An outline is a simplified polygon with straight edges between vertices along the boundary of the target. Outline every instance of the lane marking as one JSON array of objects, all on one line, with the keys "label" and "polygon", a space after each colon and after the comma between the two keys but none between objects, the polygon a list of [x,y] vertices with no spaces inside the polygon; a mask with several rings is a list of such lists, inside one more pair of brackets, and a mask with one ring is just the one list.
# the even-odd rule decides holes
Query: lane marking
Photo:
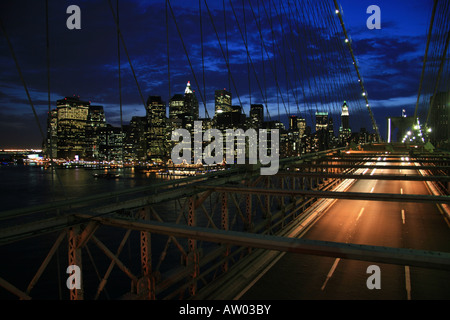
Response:
[{"label": "lane marking", "polygon": [[405,266],[405,280],[406,284],[407,300],[411,300],[411,285],[410,274],[410,270],[409,266]]},{"label": "lane marking", "polygon": [[364,206],[360,211],[358,216],[356,220],[358,221],[358,220],[362,214],[364,210]]},{"label": "lane marking", "polygon": [[371,193],[374,191],[374,187],[373,186],[370,192]]},{"label": "lane marking", "polygon": [[403,208],[401,211],[401,212],[403,224],[405,224],[405,212]]},{"label": "lane marking", "polygon": [[400,193],[403,194],[403,188],[400,188]]},{"label": "lane marking", "polygon": [[328,274],[326,279],[322,287],[321,288],[322,292],[323,291],[329,279],[330,279],[334,272],[340,260],[340,258],[336,258],[336,259]]},{"label": "lane marking", "polygon": [[374,175],[375,171],[376,173],[377,168],[375,168],[370,175],[372,175],[370,176]]}]

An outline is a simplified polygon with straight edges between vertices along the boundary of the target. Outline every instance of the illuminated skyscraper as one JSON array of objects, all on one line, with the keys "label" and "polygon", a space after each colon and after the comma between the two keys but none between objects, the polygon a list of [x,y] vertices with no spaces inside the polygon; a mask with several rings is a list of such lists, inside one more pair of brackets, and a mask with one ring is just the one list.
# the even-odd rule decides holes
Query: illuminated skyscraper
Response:
[{"label": "illuminated skyscraper", "polygon": [[326,112],[316,112],[316,138],[315,149],[319,151],[326,150],[328,147],[328,134],[329,136],[328,130],[329,126],[328,113]]},{"label": "illuminated skyscraper", "polygon": [[58,114],[56,109],[52,109],[48,115],[47,122],[47,137],[45,143],[44,142],[45,153],[47,157],[56,158],[57,158],[57,122],[58,124],[57,118]]},{"label": "illuminated skyscraper", "polygon": [[327,132],[328,130],[327,144],[327,148],[330,149],[335,147],[335,143],[336,139],[334,131],[334,125],[332,116],[330,116],[328,120],[328,125]]},{"label": "illuminated skyscraper", "polygon": [[185,91],[184,95],[180,94],[176,94],[170,99],[169,104],[169,117],[171,124],[173,128],[183,128],[187,129],[191,131],[193,128],[194,121],[198,119],[199,115],[199,106],[198,101],[195,95],[190,86],[190,82],[188,82]]},{"label": "illuminated skyscraper", "polygon": [[[300,155],[301,151],[300,146],[301,142],[299,129],[298,126],[299,122],[298,121],[298,117],[295,115],[291,115],[289,118],[289,129],[287,133],[286,132],[287,138],[284,140],[286,140],[286,144],[285,146],[281,145],[281,150],[284,151],[283,156],[296,156]],[[283,133],[281,137],[283,138]]]},{"label": "illuminated skyscraper", "polygon": [[298,129],[298,123],[297,118],[298,120],[297,116],[293,115],[292,114],[289,118],[289,131],[297,131]]},{"label": "illuminated skyscraper", "polygon": [[344,103],[342,107],[341,117],[342,129],[346,130],[350,129],[349,124],[349,112],[348,107],[346,103],[346,101],[344,101]]},{"label": "illuminated skyscraper", "polygon": [[91,159],[98,159],[99,151],[99,136],[100,128],[106,127],[106,122],[104,110],[102,106],[89,106],[89,110],[86,125],[86,144],[85,148],[86,152],[86,158]]},{"label": "illuminated skyscraper", "polygon": [[121,127],[114,127],[108,124],[106,126],[99,128],[98,133],[99,149],[98,156],[100,161],[122,162],[124,149],[124,140],[125,134]]},{"label": "illuminated skyscraper", "polygon": [[156,161],[160,161],[164,159],[167,155],[166,144],[165,145],[167,129],[166,104],[162,100],[160,96],[150,96],[147,101],[146,110],[149,129],[147,139],[148,143],[148,147],[147,151],[149,160]]},{"label": "illuminated skyscraper", "polygon": [[85,132],[88,116],[90,103],[82,101],[77,97],[67,97],[57,101],[57,133],[58,137],[57,146],[57,154],[58,158],[74,159],[77,155],[81,160],[85,155],[85,149],[86,143],[85,136]]},{"label": "illuminated skyscraper", "polygon": [[316,112],[316,132],[323,130],[327,131],[328,127],[328,113],[326,112]]},{"label": "illuminated skyscraper", "polygon": [[136,161],[145,161],[147,152],[146,134],[148,131],[148,125],[146,117],[133,116],[130,122],[130,128],[128,132],[128,138],[132,147],[130,154],[130,158],[132,158]]},{"label": "illuminated skyscraper", "polygon": [[191,118],[192,116],[192,121],[198,120],[199,116],[199,104],[194,91],[191,89],[190,82],[188,82],[185,91],[184,95],[184,99],[185,107],[189,114]]},{"label": "illuminated skyscraper", "polygon": [[169,104],[169,118],[171,125],[173,129],[182,128],[184,128],[186,124],[186,119],[187,113],[185,109],[184,95],[180,94],[176,94],[170,99]]},{"label": "illuminated skyscraper", "polygon": [[249,119],[251,128],[257,129],[262,128],[264,120],[264,106],[261,104],[252,104],[250,110]]},{"label": "illuminated skyscraper", "polygon": [[306,119],[302,118],[297,118],[297,125],[299,132],[299,137],[303,137],[304,133],[305,135],[306,125]]},{"label": "illuminated skyscraper", "polygon": [[215,114],[216,116],[221,113],[230,112],[232,111],[232,94],[225,89],[223,90],[216,90],[215,93]]}]

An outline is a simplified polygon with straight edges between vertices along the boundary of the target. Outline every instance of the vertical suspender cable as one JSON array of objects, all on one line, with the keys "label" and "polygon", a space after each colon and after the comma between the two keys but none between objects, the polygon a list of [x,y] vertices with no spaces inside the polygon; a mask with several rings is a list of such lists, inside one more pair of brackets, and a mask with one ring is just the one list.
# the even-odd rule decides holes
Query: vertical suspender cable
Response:
[{"label": "vertical suspender cable", "polygon": [[1,20],[0,18],[0,28],[2,31],[4,35],[11,53],[17,69],[19,74],[19,76],[23,85],[30,105],[36,122],[41,135],[42,139],[45,139],[45,137],[35,108],[32,101],[26,84],[20,67],[16,56],[14,51],[10,40],[8,36]]},{"label": "vertical suspender cable", "polygon": [[[119,98],[120,120],[120,126],[121,130],[120,130],[122,138],[121,150],[122,160],[122,166],[124,169],[124,139],[125,141],[123,126],[123,120],[122,99],[122,91],[121,76],[120,45],[120,37],[119,28],[117,28],[117,43],[118,65],[118,71],[119,93]],[[117,24],[119,27],[119,0],[117,0],[116,3]]]},{"label": "vertical suspender cable", "polygon": [[[229,53],[228,36],[228,32],[226,19],[227,17],[226,13],[226,9],[225,0],[223,0],[222,4],[223,6],[224,27],[225,37],[226,56],[225,60],[229,62]],[[231,78],[230,69],[227,69],[227,75],[228,85],[228,89],[231,90]],[[198,0],[200,1],[202,0]]]},{"label": "vertical suspender cable", "polygon": [[[267,93],[267,91],[266,74],[265,69],[264,48],[264,40],[262,35],[260,32],[261,55],[262,68],[263,78],[263,84],[264,88],[263,101],[267,109],[268,102]],[[260,0],[257,0],[258,8],[258,13],[259,21],[255,21],[257,25],[261,25],[260,2]]]},{"label": "vertical suspender cable", "polygon": [[243,108],[242,103],[240,97],[234,78],[231,73],[231,68],[229,62],[226,57],[225,51],[224,50],[218,33],[210,10],[206,0],[204,0],[205,5],[213,28],[219,45],[222,55],[223,56],[226,63],[227,68],[230,73],[231,80],[236,93],[237,97],[239,101],[239,106],[240,104],[243,110]]},{"label": "vertical suspender cable", "polygon": [[194,80],[199,91],[200,97],[201,97],[205,107],[205,117],[209,119],[209,115],[206,107],[206,103],[204,100],[203,94],[202,93],[195,73],[186,47],[179,27],[172,7],[170,1],[171,0],[167,0],[168,7],[170,11],[173,20],[182,45],[191,70]]},{"label": "vertical suspender cable", "polygon": [[249,57],[250,55],[248,51],[248,39],[247,26],[246,17],[244,0],[242,0],[243,18],[245,39],[244,42],[247,49],[247,73],[248,79],[249,99],[249,108],[251,108],[252,100],[251,82],[250,71],[250,66]]},{"label": "vertical suspender cable", "polygon": [[[120,46],[120,37],[119,28],[117,28],[117,43],[118,63],[118,71],[119,91],[119,98],[120,116],[120,120],[122,131],[123,129],[123,121],[122,100],[122,90],[121,79],[121,75]],[[116,5],[117,5],[116,9],[117,15],[117,24],[119,27],[119,0],[117,0]]]},{"label": "vertical suspender cable", "polygon": [[264,95],[263,90],[257,76],[256,68],[251,57],[247,41],[245,40],[245,36],[239,23],[239,20],[236,14],[236,12],[233,5],[231,0],[230,0],[230,4],[231,10],[235,19],[237,28],[238,28],[240,34],[243,41],[246,52],[247,53],[247,57],[249,64],[252,68],[255,76],[256,82],[260,90],[262,98],[264,99]]},{"label": "vertical suspender cable", "polygon": [[[48,0],[46,0],[45,4],[46,8],[46,55],[47,77],[48,103],[48,114],[51,118],[51,102],[50,79],[50,52],[49,29],[49,17],[48,10],[49,12]],[[47,156],[50,158],[51,166],[51,177],[52,193],[54,190],[54,173],[56,169],[54,166],[53,155],[53,138],[52,125],[50,122],[50,154]],[[62,300],[62,296],[61,273],[60,268],[59,249],[59,245],[56,252],[56,266],[57,270],[58,290],[59,299]],[[66,190],[63,188],[64,194]]]},{"label": "vertical suspender cable", "polygon": [[136,84],[141,100],[141,101],[144,106],[144,108],[146,108],[146,104],[140,87],[139,83],[137,79],[136,74],[131,61],[122,33],[121,33],[117,18],[114,12],[114,10],[111,3],[111,0],[107,0],[115,23],[117,28],[118,33],[124,49],[126,55]]},{"label": "vertical suspender cable", "polygon": [[430,105],[428,109],[428,112],[426,122],[426,126],[428,125],[429,117],[430,119],[431,110],[435,100],[438,89],[441,76],[444,64],[445,64],[446,57],[449,44],[450,36],[450,32],[447,32],[447,35],[445,47],[442,56],[439,69],[438,74],[435,85],[433,94]]},{"label": "vertical suspender cable", "polygon": [[170,104],[171,94],[171,82],[170,63],[170,52],[169,33],[169,27],[168,4],[168,0],[166,0],[165,3],[165,15],[166,33],[167,53],[167,60],[168,80],[168,100]]},{"label": "vertical suspender cable", "polygon": [[427,38],[427,42],[426,47],[423,63],[418,93],[415,109],[414,116],[414,121],[416,122],[418,110],[418,107],[420,98],[425,70],[427,59],[429,47],[430,42],[432,33],[435,15],[438,0],[434,0],[434,2],[431,19]]},{"label": "vertical suspender cable", "polygon": [[201,49],[202,70],[203,93],[204,96],[202,100],[203,101],[205,110],[206,110],[206,92],[205,73],[204,54],[204,47],[203,30],[202,19],[201,0],[199,0],[199,15],[200,29]]},{"label": "vertical suspender cable", "polygon": [[[379,131],[379,129],[377,125],[373,114],[368,101],[367,95],[364,88],[362,81],[361,81],[360,85],[363,92],[366,103],[372,122],[373,130],[374,128],[378,141],[381,141],[381,137]],[[358,78],[361,79],[361,78],[354,54],[349,41],[348,45],[352,58]],[[345,39],[348,39],[347,33],[342,16],[341,14],[338,14],[341,25],[342,28],[344,33]],[[339,6],[337,2],[337,0],[333,0],[335,5],[335,9],[339,11]]]}]

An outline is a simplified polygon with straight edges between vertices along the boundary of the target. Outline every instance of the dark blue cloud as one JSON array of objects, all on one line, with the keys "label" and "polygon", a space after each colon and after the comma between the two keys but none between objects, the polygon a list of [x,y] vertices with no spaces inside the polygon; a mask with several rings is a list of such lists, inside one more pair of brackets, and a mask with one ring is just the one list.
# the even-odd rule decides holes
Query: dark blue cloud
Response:
[{"label": "dark blue cloud", "polygon": [[[307,118],[317,107],[336,112],[343,100],[355,100],[354,110],[364,110],[354,69],[347,57],[342,59],[345,48],[340,30],[328,30],[298,19],[303,10],[311,10],[298,4],[274,1],[247,1],[246,11],[242,7],[242,1],[225,2],[227,12],[224,16],[223,1],[208,1],[209,13],[202,0],[203,61],[202,55],[198,1],[170,1],[175,18],[169,10],[169,22],[166,26],[166,1],[120,1],[120,28],[145,101],[148,95],[161,95],[166,103],[174,93],[182,93],[187,82],[191,82],[201,104],[200,111],[203,115],[203,100],[212,115],[214,90],[226,88],[233,92],[233,104],[242,102],[247,113],[249,109],[248,103],[268,103],[272,115],[301,112]],[[74,1],[49,1],[51,102],[54,108],[57,99],[75,94],[86,100],[105,106],[108,121],[118,125],[119,95],[117,45],[118,38],[108,1]],[[410,4],[406,1],[379,1],[382,12],[382,31],[377,33],[365,28],[367,1],[343,0],[344,17],[352,38],[352,43],[375,114],[381,119],[390,103],[397,109],[399,97],[410,101],[417,90],[425,39],[428,4]],[[48,109],[44,2],[19,0],[0,3],[0,16],[12,43],[43,127]],[[33,121],[32,113],[3,34],[0,38],[0,103],[2,123],[10,116],[22,117],[27,124]],[[123,46],[120,43],[122,92],[125,119],[146,113]],[[31,146],[39,146],[41,142],[37,134],[13,121],[1,133],[0,147],[14,145],[16,137],[27,135]],[[73,3],[81,7],[81,30],[67,30],[66,25],[66,8]],[[331,3],[321,3],[321,22],[335,18]],[[249,65],[242,36],[246,37],[253,67]],[[224,54],[229,58],[232,78],[229,76]],[[169,84],[167,48],[170,52],[170,89]],[[112,0],[114,10],[117,1]],[[168,29],[169,47],[166,41]]]}]

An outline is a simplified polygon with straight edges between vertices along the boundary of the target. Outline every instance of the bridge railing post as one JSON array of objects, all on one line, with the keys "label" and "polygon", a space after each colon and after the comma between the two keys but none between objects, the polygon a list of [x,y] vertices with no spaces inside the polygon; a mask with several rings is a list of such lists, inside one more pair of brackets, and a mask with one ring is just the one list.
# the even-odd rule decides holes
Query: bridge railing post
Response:
[{"label": "bridge railing post", "polygon": [[[222,230],[228,231],[229,229],[229,220],[228,201],[228,197],[226,192],[222,192],[220,195],[221,203],[221,214]],[[222,271],[227,273],[228,269],[228,264],[227,257],[229,256],[230,252],[230,246],[226,244],[226,248],[224,254],[224,262],[222,265]]]},{"label": "bridge railing post", "polygon": [[[196,295],[197,287],[197,279],[199,275],[199,260],[200,258],[197,246],[197,240],[193,239],[188,239],[188,254],[186,264],[186,268],[192,268],[190,275],[190,279],[191,283],[189,286],[189,293],[192,297]],[[195,205],[195,196],[189,197],[188,212],[188,226],[196,226]]]},{"label": "bridge railing post", "polygon": [[[264,195],[264,209],[265,213],[266,225],[267,230],[270,229],[272,221],[271,204],[271,202],[270,195],[266,194],[268,195]],[[266,177],[266,188],[269,189],[270,187],[270,181],[269,177]]]},{"label": "bridge railing post", "polygon": [[[140,231],[140,236],[141,263],[142,277],[138,279],[137,288],[137,294],[149,300],[155,300],[155,278],[152,272],[152,263],[151,240],[151,232]],[[145,207],[140,210],[139,214],[142,219],[146,220],[150,219],[150,207]]]}]

